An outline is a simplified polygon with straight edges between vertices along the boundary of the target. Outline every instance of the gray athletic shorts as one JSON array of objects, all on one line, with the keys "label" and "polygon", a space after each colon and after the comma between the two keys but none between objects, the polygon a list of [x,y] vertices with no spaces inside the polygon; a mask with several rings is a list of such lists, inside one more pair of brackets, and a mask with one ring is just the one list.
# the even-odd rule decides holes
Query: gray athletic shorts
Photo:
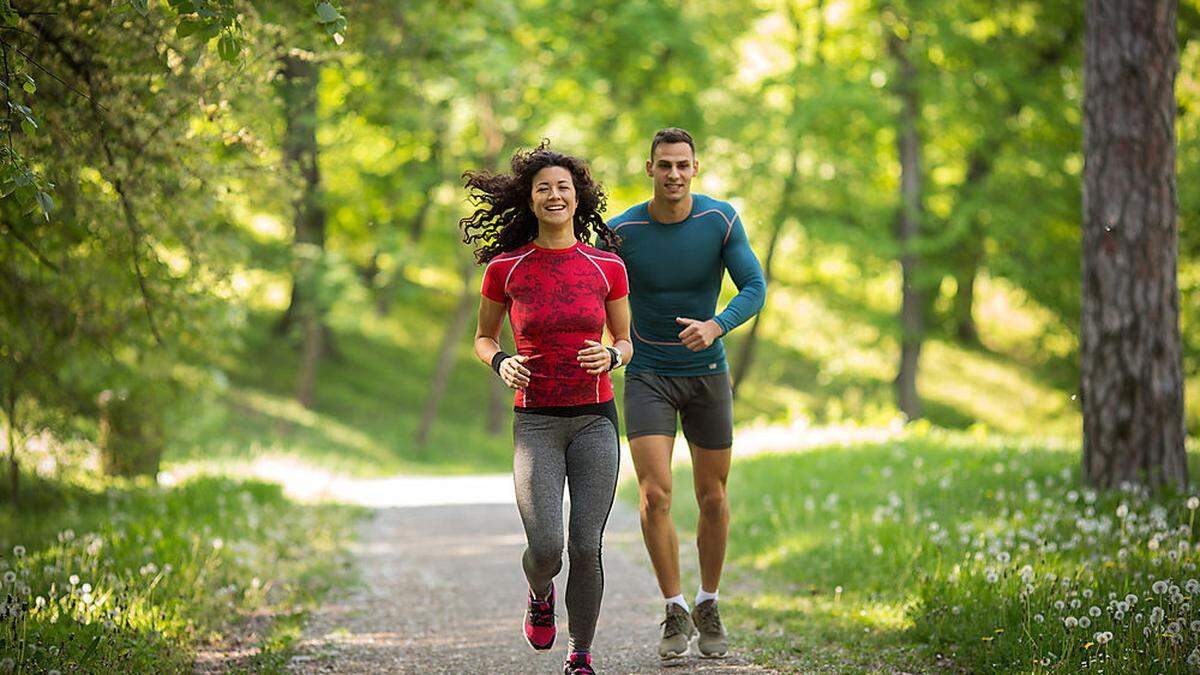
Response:
[{"label": "gray athletic shorts", "polygon": [[691,444],[708,449],[724,449],[732,446],[732,388],[728,372],[696,376],[666,376],[645,372],[628,373],[625,378],[624,405],[627,437],[631,439],[647,435],[675,436],[677,425],[677,415],[685,437]]}]

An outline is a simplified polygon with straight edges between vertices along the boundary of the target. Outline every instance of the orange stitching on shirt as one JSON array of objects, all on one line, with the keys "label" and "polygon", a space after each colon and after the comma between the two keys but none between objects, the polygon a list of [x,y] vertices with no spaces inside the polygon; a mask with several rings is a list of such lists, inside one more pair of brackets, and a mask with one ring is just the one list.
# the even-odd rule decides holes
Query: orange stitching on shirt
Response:
[{"label": "orange stitching on shirt", "polygon": [[648,340],[642,337],[638,332],[635,324],[631,321],[631,327],[635,336],[641,341],[648,344],[670,346],[683,345],[683,341],[673,342],[665,342]]},{"label": "orange stitching on shirt", "polygon": [[649,224],[649,221],[628,221],[621,223],[616,226],[611,228],[614,233],[622,227],[626,225],[633,224]]},{"label": "orange stitching on shirt", "polygon": [[711,209],[691,217],[698,218],[701,216],[714,212],[720,215],[725,221],[727,225],[727,231],[722,243],[726,244],[731,233],[732,225],[733,220],[736,220],[739,216],[735,214],[734,218],[731,220],[726,214],[718,209]]}]

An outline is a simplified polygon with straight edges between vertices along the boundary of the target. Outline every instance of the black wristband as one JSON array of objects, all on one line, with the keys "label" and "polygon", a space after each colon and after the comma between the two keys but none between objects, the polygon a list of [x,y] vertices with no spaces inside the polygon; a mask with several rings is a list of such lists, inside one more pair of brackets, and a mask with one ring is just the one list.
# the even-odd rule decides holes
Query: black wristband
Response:
[{"label": "black wristband", "polygon": [[616,368],[618,362],[619,354],[618,350],[616,348],[609,346],[605,346],[610,355],[610,364],[607,370],[610,372]]},{"label": "black wristband", "polygon": [[496,353],[492,358],[491,363],[491,367],[498,376],[500,373],[500,365],[503,360],[513,355],[511,355],[501,350]]}]

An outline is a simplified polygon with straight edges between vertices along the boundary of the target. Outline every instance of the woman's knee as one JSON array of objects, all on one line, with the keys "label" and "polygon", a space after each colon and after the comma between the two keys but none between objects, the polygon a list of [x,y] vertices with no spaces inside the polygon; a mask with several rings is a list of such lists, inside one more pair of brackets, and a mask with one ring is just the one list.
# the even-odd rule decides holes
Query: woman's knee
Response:
[{"label": "woman's knee", "polygon": [[525,554],[530,565],[539,571],[548,573],[556,571],[561,565],[563,544],[561,540],[547,540],[538,542],[530,542]]},{"label": "woman's knee", "polygon": [[601,542],[599,538],[587,537],[577,537],[569,540],[567,545],[568,555],[573,565],[582,562],[590,560],[597,560],[600,558]]}]

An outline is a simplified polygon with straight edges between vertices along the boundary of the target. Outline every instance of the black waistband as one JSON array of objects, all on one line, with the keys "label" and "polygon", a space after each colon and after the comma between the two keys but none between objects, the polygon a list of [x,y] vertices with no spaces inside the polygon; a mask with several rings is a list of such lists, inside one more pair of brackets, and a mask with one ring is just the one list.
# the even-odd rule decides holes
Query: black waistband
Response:
[{"label": "black waistband", "polygon": [[584,415],[598,415],[608,418],[612,423],[615,430],[619,430],[617,410],[615,404],[615,400],[611,399],[607,402],[564,406],[521,407],[514,405],[514,412],[561,417],[574,417]]}]

